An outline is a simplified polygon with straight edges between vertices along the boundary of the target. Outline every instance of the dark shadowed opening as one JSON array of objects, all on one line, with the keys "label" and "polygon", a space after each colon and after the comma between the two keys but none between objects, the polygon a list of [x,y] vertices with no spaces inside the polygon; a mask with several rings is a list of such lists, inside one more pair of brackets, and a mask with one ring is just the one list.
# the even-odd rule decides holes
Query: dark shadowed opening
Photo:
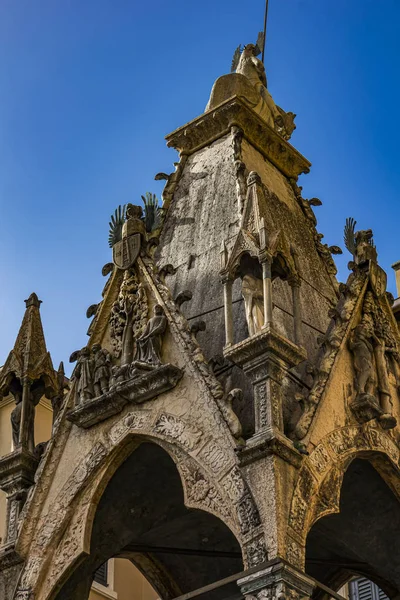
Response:
[{"label": "dark shadowed opening", "polygon": [[[340,513],[324,517],[315,523],[308,535],[306,550],[306,572],[336,590],[354,575],[361,575],[376,583],[389,597],[395,597],[400,589],[400,545],[398,541],[400,533],[400,503],[389,487],[368,460],[357,459],[352,462],[344,476],[341,492],[340,505]],[[386,469],[390,468],[387,462]]]},{"label": "dark shadowed opening", "polygon": [[[91,554],[75,569],[56,596],[56,600],[87,600],[94,572],[107,560],[113,557],[128,558],[138,567],[163,600],[170,599],[243,570],[240,547],[235,537],[225,524],[215,516],[199,510],[187,509],[184,505],[183,491],[180,476],[174,463],[168,454],[157,445],[147,442],[140,445],[122,464],[108,483],[98,506],[93,526],[91,541]],[[228,589],[216,594],[211,597],[216,600],[228,597]],[[201,498],[207,492],[199,487],[198,492]],[[236,583],[231,591],[237,591]]]}]

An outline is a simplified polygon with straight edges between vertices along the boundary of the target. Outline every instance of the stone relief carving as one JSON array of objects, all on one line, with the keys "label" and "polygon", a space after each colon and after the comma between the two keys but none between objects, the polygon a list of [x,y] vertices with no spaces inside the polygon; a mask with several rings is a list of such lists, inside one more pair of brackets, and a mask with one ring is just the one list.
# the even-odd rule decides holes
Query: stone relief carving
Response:
[{"label": "stone relief carving", "polygon": [[116,358],[120,358],[124,347],[125,354],[123,362],[129,362],[129,356],[133,351],[133,339],[139,336],[145,326],[148,312],[147,298],[144,290],[139,281],[134,269],[124,271],[124,275],[119,294],[112,307],[110,319],[111,337],[111,341],[113,348],[113,353]]},{"label": "stone relief carving", "polygon": [[106,349],[101,347],[100,344],[94,344],[92,348],[93,362],[93,384],[95,396],[99,396],[107,392],[109,388],[109,382],[111,374],[111,355]]},{"label": "stone relief carving", "polygon": [[189,503],[197,505],[207,509],[214,513],[221,515],[223,518],[231,520],[232,516],[229,508],[214,485],[209,482],[199,468],[190,461],[178,465],[186,483],[186,487],[187,499]]},{"label": "stone relief carving", "polygon": [[192,424],[184,421],[178,417],[164,413],[160,415],[160,416],[155,425],[154,430],[157,433],[169,438],[177,441],[189,450],[193,450],[198,444],[203,434],[202,431]]},{"label": "stone relief carving", "polygon": [[112,427],[109,433],[109,436],[112,443],[115,444],[127,434],[131,430],[143,429],[149,425],[152,415],[151,411],[141,411],[139,412],[131,412],[126,415],[123,419]]},{"label": "stone relief carving", "polygon": [[[356,417],[361,423],[377,417],[383,428],[393,428],[396,424],[396,420],[392,413],[392,403],[389,385],[387,365],[385,354],[385,330],[391,330],[381,318],[378,326],[376,315],[382,312],[377,309],[377,303],[372,292],[367,291],[364,298],[363,309],[361,320],[354,328],[349,337],[349,347],[353,355],[353,364],[355,372],[355,385],[357,396],[350,405]],[[387,335],[390,339],[390,343],[394,343],[396,349],[397,343],[388,333]],[[377,336],[378,331],[382,337]]]},{"label": "stone relief carving", "polygon": [[161,350],[163,338],[167,327],[167,320],[162,306],[157,304],[153,310],[153,317],[149,319],[143,333],[137,339],[137,348],[135,358],[138,361],[156,366],[161,364]]},{"label": "stone relief carving", "polygon": [[245,553],[248,569],[264,562],[268,559],[264,536],[263,534],[248,542],[245,546]]},{"label": "stone relief carving", "polygon": [[303,400],[303,412],[294,430],[294,437],[300,440],[304,438],[308,430],[325,387],[327,381],[343,339],[346,333],[358,299],[362,289],[366,286],[368,276],[364,273],[357,273],[357,275],[350,276],[347,285],[341,287],[340,295],[337,306],[331,313],[331,321],[328,327],[326,334],[318,338],[320,349],[315,368],[314,382],[309,393]]},{"label": "stone relief carving", "polygon": [[260,517],[256,506],[254,500],[250,491],[246,486],[244,493],[238,504],[238,513],[241,532],[245,534],[252,530],[260,525]]},{"label": "stone relief carving", "polygon": [[86,347],[71,354],[70,362],[77,360],[77,364],[74,370],[71,378],[75,383],[75,404],[78,405],[84,404],[108,391],[110,382],[112,358],[109,352],[98,344],[94,344],[92,348]]}]

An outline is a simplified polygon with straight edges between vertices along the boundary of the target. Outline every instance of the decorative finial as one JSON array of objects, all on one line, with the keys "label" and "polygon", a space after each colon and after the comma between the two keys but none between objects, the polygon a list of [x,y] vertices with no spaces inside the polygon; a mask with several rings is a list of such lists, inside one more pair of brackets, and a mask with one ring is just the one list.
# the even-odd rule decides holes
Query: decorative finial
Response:
[{"label": "decorative finial", "polygon": [[38,297],[36,293],[32,293],[29,297],[28,299],[24,300],[25,304],[26,304],[26,308],[33,306],[39,309],[40,309],[40,305],[42,302],[42,301],[38,299]]}]

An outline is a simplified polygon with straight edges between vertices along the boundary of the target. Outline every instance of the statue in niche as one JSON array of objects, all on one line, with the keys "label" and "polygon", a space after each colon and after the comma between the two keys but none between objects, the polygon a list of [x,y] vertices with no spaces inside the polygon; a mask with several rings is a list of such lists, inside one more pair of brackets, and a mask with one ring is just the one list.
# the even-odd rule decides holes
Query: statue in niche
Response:
[{"label": "statue in niche", "polygon": [[74,376],[77,381],[77,404],[85,403],[95,397],[93,375],[93,358],[88,347],[83,347],[79,353],[76,367],[74,371]]},{"label": "statue in niche", "polygon": [[[34,432],[35,408],[39,402],[44,392],[43,386],[39,386],[34,389],[29,389],[29,397],[27,405],[27,410],[25,415],[26,421],[26,437],[27,447],[30,452],[33,452],[35,447],[34,440]],[[16,379],[14,385],[11,386],[10,391],[15,399],[16,405],[11,414],[12,436],[13,445],[14,449],[20,446],[20,434],[22,410],[22,389]]]},{"label": "statue in niche", "polygon": [[15,400],[16,405],[11,414],[12,438],[13,444],[13,448],[16,449],[19,445],[19,439],[21,418],[22,406],[22,390],[16,391],[14,392],[11,390]]},{"label": "statue in niche", "polygon": [[263,281],[249,274],[245,274],[242,279],[242,295],[244,300],[247,324],[250,337],[261,331],[264,324],[263,285]]},{"label": "statue in niche", "polygon": [[153,317],[150,318],[142,335],[137,340],[137,344],[135,360],[141,362],[154,365],[156,366],[161,364],[161,351],[163,338],[167,325],[167,320],[162,306],[158,304],[154,306],[153,313]]},{"label": "statue in niche", "polygon": [[100,344],[94,344],[92,348],[93,360],[93,383],[95,398],[109,391],[109,384],[111,373],[111,356],[106,349],[102,348]]}]

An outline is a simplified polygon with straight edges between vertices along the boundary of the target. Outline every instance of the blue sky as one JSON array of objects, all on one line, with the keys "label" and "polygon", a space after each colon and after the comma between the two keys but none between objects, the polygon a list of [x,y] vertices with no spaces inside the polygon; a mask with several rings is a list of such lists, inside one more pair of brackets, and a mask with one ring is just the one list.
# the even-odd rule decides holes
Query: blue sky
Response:
[{"label": "blue sky", "polygon": [[[0,276],[2,284],[0,299],[0,365],[13,345],[24,310],[23,300],[34,290],[44,302],[41,310],[48,346],[55,363],[68,360],[70,352],[84,345],[89,322],[85,316],[86,307],[100,300],[104,282],[100,267],[111,259],[107,241],[109,215],[119,203],[137,202],[146,190],[161,194],[162,182],[153,181],[157,171],[171,172],[176,153],[166,148],[164,135],[202,113],[215,78],[229,71],[232,54],[238,44],[254,41],[263,23],[264,0],[245,2],[237,0],[180,0],[141,2],[134,0],[0,0]],[[389,289],[395,293],[394,278],[390,265],[400,259],[399,232],[399,118],[400,0],[270,0],[266,65],[270,91],[279,105],[298,114],[292,144],[314,164],[310,174],[301,178],[305,197],[320,197],[324,205],[316,209],[319,228],[328,243],[341,245],[345,217],[354,216],[361,228],[373,228],[381,265],[389,271]],[[340,280],[347,278],[348,253],[338,259]]]}]

